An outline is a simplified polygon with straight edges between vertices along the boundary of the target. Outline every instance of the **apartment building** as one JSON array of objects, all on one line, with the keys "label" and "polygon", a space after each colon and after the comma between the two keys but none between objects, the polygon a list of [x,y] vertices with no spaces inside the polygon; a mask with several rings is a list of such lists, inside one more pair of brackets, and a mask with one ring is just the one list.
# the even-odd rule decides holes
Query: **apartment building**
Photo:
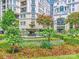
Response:
[{"label": "apartment building", "polygon": [[[0,17],[2,17],[3,13],[9,8],[13,10],[16,15],[16,17],[20,20],[19,27],[23,34],[27,32],[27,31],[31,31],[31,29],[33,30],[40,29],[43,27],[37,23],[36,20],[38,14],[43,14],[50,15],[50,5],[47,0],[1,0],[0,3]],[[30,24],[34,24],[34,26],[35,27],[31,28]]]},{"label": "apartment building", "polygon": [[0,3],[0,16],[1,18],[3,14],[8,8],[13,10],[15,13],[17,18],[19,18],[20,10],[20,5],[19,0],[1,0]]},{"label": "apartment building", "polygon": [[48,0],[48,1],[50,4],[50,15],[53,15],[53,5],[56,0]]},{"label": "apartment building", "polygon": [[[42,26],[37,23],[36,20],[38,14],[43,14],[50,15],[50,5],[47,0],[20,0],[20,11],[21,9],[20,14],[20,29],[24,35],[25,32],[25,35],[27,31],[28,32],[33,33],[31,32],[42,28]],[[34,26],[32,27],[29,25],[34,24]]]},{"label": "apartment building", "polygon": [[68,31],[70,27],[68,23],[67,25],[65,22],[67,17],[70,13],[76,12],[79,12],[79,0],[58,0],[54,2],[53,7],[53,11],[54,25],[54,30],[56,30],[58,32],[62,32],[66,30],[67,31]]}]

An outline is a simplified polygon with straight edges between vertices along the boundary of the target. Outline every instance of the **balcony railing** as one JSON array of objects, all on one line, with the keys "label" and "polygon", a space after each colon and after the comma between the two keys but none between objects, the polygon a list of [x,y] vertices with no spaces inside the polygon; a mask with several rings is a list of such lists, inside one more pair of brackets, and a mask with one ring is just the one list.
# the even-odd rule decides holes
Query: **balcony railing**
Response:
[{"label": "balcony railing", "polygon": [[26,1],[22,1],[21,3],[21,7],[22,6],[26,5]]}]

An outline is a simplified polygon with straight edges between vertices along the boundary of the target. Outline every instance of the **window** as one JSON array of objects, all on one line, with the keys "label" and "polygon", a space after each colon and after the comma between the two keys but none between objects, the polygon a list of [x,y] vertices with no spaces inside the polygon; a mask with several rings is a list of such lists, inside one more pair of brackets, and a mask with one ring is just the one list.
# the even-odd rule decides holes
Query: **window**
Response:
[{"label": "window", "polygon": [[2,9],[5,9],[6,8],[5,4]]},{"label": "window", "polygon": [[21,12],[26,12],[26,7],[22,8],[21,7]]},{"label": "window", "polygon": [[64,0],[65,3],[67,3],[67,0]]},{"label": "window", "polygon": [[35,14],[32,14],[32,20],[35,20]]},{"label": "window", "polygon": [[64,11],[64,7],[62,6],[60,6],[60,12],[63,11]]},{"label": "window", "polygon": [[73,3],[75,0],[72,0]]},{"label": "window", "polygon": [[68,0],[68,3],[72,2],[70,1],[72,0]]},{"label": "window", "polygon": [[35,8],[36,7],[32,6],[32,12],[35,13]]},{"label": "window", "polygon": [[56,4],[59,5],[59,3]]},{"label": "window", "polygon": [[33,5],[34,3],[35,5],[35,0],[31,0]]},{"label": "window", "polygon": [[21,14],[21,18],[25,18],[26,15],[25,14]]},{"label": "window", "polygon": [[12,5],[12,0],[10,0],[10,5]]},{"label": "window", "polygon": [[23,21],[22,20],[21,25],[26,25],[26,23],[27,22]]},{"label": "window", "polygon": [[76,5],[72,4],[72,8],[73,7]]},{"label": "window", "polygon": [[67,9],[67,7],[65,7],[65,12]]},{"label": "window", "polygon": [[72,11],[76,10],[74,9],[76,8],[72,8]]},{"label": "window", "polygon": [[6,0],[2,0],[3,3],[6,3]]},{"label": "window", "polygon": [[32,6],[32,18],[34,21],[35,17],[35,6]]},{"label": "window", "polygon": [[16,0],[13,0],[13,4],[16,5]]},{"label": "window", "polygon": [[71,5],[69,5],[68,8],[69,10],[67,11],[71,12]]},{"label": "window", "polygon": [[57,8],[57,12],[59,12],[59,8]]},{"label": "window", "polygon": [[34,21],[35,17],[35,6],[32,6],[32,11],[31,9],[32,13],[32,18]]},{"label": "window", "polygon": [[43,2],[43,0],[40,0],[40,2]]},{"label": "window", "polygon": [[57,19],[57,25],[65,25],[65,23],[64,18],[61,18]]},{"label": "window", "polygon": [[55,12],[57,12],[56,9],[55,7]]}]

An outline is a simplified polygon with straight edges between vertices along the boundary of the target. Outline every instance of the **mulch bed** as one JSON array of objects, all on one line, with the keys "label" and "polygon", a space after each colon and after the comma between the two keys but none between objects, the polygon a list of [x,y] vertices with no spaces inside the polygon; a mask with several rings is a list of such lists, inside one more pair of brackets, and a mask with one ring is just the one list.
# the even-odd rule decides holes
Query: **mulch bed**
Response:
[{"label": "mulch bed", "polygon": [[74,46],[68,45],[64,45],[62,46],[55,46],[51,49],[44,49],[40,48],[34,49],[26,48],[22,49],[21,53],[20,54],[24,56],[31,57],[40,57],[44,56],[42,57],[47,56],[55,56],[64,55],[75,54],[79,53],[79,46]]},{"label": "mulch bed", "polygon": [[[79,53],[79,45],[73,46],[72,45],[67,45],[67,44],[61,46],[53,46],[52,49],[44,49],[44,48],[33,48],[31,49],[31,48],[23,48],[20,52],[14,54],[14,55],[5,52],[3,53],[0,53],[0,59],[9,59],[10,58],[10,59],[13,59],[13,58],[15,59],[15,58],[18,59],[18,55],[20,57],[22,56],[22,57],[28,57],[28,58],[31,58],[31,57],[60,56],[60,55],[70,55],[70,54],[78,54]],[[5,58],[3,58],[4,56]],[[14,57],[16,57],[14,58]],[[1,51],[1,50],[0,50]],[[5,50],[4,50],[5,51]]]}]

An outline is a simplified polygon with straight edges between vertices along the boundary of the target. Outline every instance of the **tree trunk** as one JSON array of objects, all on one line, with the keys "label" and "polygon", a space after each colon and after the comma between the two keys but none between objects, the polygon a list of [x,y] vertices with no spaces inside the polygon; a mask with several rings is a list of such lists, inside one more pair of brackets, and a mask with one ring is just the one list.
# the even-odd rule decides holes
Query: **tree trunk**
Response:
[{"label": "tree trunk", "polygon": [[14,46],[15,44],[13,42],[12,49],[12,54],[14,54]]},{"label": "tree trunk", "polygon": [[52,40],[51,39],[50,36],[50,32],[48,35],[48,41]]},{"label": "tree trunk", "polygon": [[48,37],[48,41],[50,41],[51,40],[50,36],[51,34],[51,32],[48,26],[48,32],[49,30]]}]

